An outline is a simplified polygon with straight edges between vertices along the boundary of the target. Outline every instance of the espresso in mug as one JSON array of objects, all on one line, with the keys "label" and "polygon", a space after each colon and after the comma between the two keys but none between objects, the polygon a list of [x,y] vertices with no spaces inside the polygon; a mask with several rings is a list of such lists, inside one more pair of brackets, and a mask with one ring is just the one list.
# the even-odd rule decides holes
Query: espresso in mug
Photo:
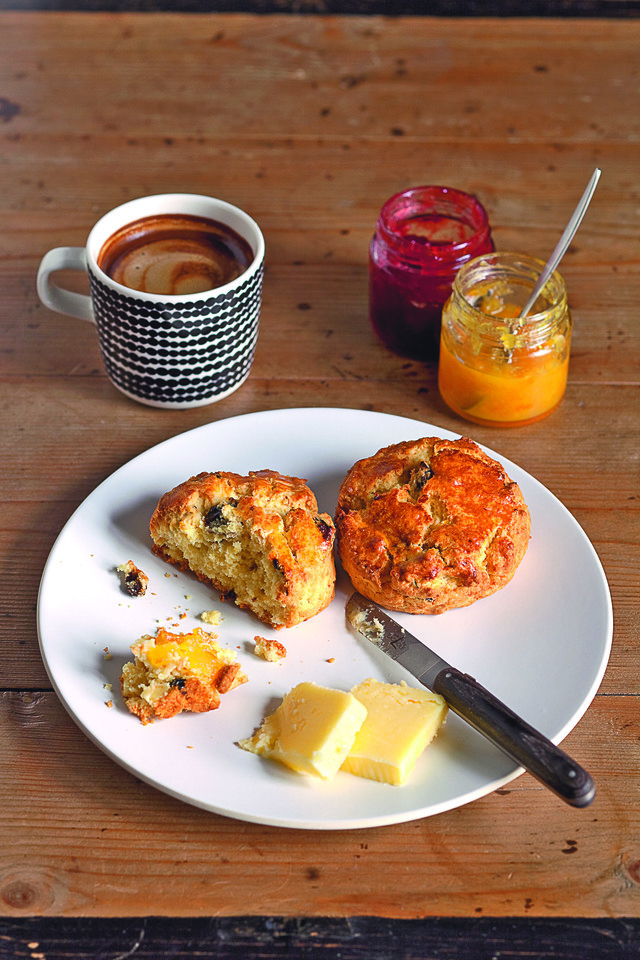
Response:
[{"label": "espresso in mug", "polygon": [[114,281],[134,290],[156,295],[166,296],[195,294],[220,287],[232,281],[245,272],[254,259],[254,253],[248,242],[230,227],[212,219],[184,214],[159,214],[139,219],[120,228],[103,245],[97,259],[98,267]]}]

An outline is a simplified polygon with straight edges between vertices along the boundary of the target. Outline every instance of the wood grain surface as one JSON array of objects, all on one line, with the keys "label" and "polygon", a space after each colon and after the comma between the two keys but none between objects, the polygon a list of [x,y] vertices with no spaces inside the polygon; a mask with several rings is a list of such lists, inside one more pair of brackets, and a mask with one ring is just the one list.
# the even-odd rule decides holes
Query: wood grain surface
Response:
[{"label": "wood grain surface", "polygon": [[[556,929],[558,951],[585,927],[630,957],[640,908],[639,460],[640,22],[610,20],[523,20],[23,12],[0,12],[0,455],[2,463],[0,725],[0,942],[37,956],[38,926],[11,926],[22,918],[219,918],[249,917],[302,918],[346,918],[343,923],[425,920],[495,918],[582,923]],[[71,721],[52,689],[38,651],[35,611],[42,566],[64,522],[101,480],[149,446],[201,424],[253,411],[306,406],[348,407],[401,414],[471,436],[532,473],[564,503],[583,527],[602,560],[612,590],[615,624],[611,660],[597,697],[563,745],[595,775],[599,796],[587,811],[565,807],[527,775],[473,804],[432,818],[391,827],[316,834],[237,822],[188,806],[145,785],[104,756]],[[594,202],[562,266],[575,324],[569,387],[559,411],[537,425],[509,430],[474,426],[457,419],[439,398],[435,365],[414,363],[387,353],[370,331],[367,315],[367,249],[381,203],[400,188],[421,183],[445,183],[475,192],[489,211],[498,247],[548,256],[596,164],[604,171]],[[128,198],[168,190],[219,195],[252,213],[264,230],[267,254],[261,333],[251,378],[220,404],[183,412],[158,411],[127,401],[106,380],[92,326],[50,312],[38,303],[34,279],[41,256],[54,245],[81,245],[100,214]],[[456,957],[481,955],[462,952],[475,928],[457,925]],[[318,926],[344,957],[367,955]],[[64,928],[47,928],[62,953]],[[488,942],[497,956],[505,925]]]}]

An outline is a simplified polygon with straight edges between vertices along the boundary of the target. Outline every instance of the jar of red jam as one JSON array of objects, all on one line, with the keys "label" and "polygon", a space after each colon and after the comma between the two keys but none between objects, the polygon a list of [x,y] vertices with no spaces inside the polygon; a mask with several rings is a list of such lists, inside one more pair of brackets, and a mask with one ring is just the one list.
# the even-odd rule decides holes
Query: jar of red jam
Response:
[{"label": "jar of red jam", "polygon": [[378,337],[393,352],[413,359],[429,360],[438,358],[442,306],[449,297],[456,272],[469,260],[494,250],[487,213],[476,197],[462,191],[442,186],[424,186],[409,189],[393,196],[382,207],[370,247],[369,268],[369,299],[371,324]]},{"label": "jar of red jam", "polygon": [[515,253],[495,253],[476,258],[462,268],[456,277],[452,293],[443,310],[439,367],[439,388],[444,401],[459,415],[472,422],[503,427],[530,424],[548,415],[558,406],[565,392],[569,364],[572,324],[565,283],[557,271],[549,278],[526,317],[521,314],[545,265],[543,261]]}]

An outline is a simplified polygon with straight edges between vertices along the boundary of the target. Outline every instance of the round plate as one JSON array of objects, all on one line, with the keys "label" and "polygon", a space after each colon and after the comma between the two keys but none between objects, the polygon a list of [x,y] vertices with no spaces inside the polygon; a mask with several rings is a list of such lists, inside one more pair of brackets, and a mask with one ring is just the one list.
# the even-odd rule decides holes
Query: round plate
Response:
[{"label": "round plate", "polygon": [[[484,796],[519,775],[522,770],[451,712],[438,737],[421,757],[408,783],[399,788],[340,773],[329,783],[299,774],[239,749],[237,740],[249,736],[287,691],[303,679],[346,690],[367,677],[418,684],[407,673],[346,627],[344,608],[352,587],[343,571],[339,571],[335,600],[323,613],[294,628],[274,632],[187,573],[180,573],[151,554],[148,522],[160,495],[195,473],[222,469],[240,473],[267,468],[307,479],[322,512],[334,513],[340,483],[352,463],[391,443],[427,436],[455,438],[453,433],[420,421],[360,410],[307,408],[258,413],[207,424],[155,446],[115,472],[82,503],[60,533],[46,564],[39,594],[38,625],[41,652],[54,689],[77,724],[109,757],[152,786],[198,807],[243,820],[287,827],[314,829],[360,828],[402,822],[437,814]],[[393,615],[399,622],[455,666],[472,675],[557,744],[568,734],[590,704],[604,673],[611,645],[612,615],[609,588],[596,552],[574,518],[546,488],[518,467],[488,449],[520,486],[533,518],[530,548],[510,584],[493,596],[440,616]],[[249,682],[223,696],[221,708],[208,714],[184,714],[145,727],[124,707],[118,680],[133,642],[163,625],[178,624],[181,632],[202,624],[200,613],[219,608],[224,618],[215,630],[221,643],[236,650]],[[150,576],[146,596],[133,599],[123,591],[116,567],[130,559]],[[275,637],[287,647],[287,658],[272,664],[253,655],[253,637]]]}]

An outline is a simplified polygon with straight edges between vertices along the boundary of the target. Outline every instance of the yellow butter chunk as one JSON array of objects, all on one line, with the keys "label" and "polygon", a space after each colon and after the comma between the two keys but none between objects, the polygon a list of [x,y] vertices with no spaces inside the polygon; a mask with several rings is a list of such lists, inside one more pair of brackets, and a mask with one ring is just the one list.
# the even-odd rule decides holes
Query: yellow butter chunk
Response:
[{"label": "yellow butter chunk", "polygon": [[367,709],[353,694],[324,687],[311,682],[302,682],[287,693],[274,713],[267,717],[253,736],[238,743],[245,750],[280,762],[297,771],[326,779],[332,778],[339,769],[353,744],[357,733],[366,718]]},{"label": "yellow butter chunk", "polygon": [[360,777],[398,785],[405,783],[414,768],[416,761],[433,738],[444,720],[448,709],[444,698],[425,689],[413,689],[404,683],[397,685],[368,679],[353,687],[351,693],[366,707],[367,716],[342,767],[343,770]]}]

